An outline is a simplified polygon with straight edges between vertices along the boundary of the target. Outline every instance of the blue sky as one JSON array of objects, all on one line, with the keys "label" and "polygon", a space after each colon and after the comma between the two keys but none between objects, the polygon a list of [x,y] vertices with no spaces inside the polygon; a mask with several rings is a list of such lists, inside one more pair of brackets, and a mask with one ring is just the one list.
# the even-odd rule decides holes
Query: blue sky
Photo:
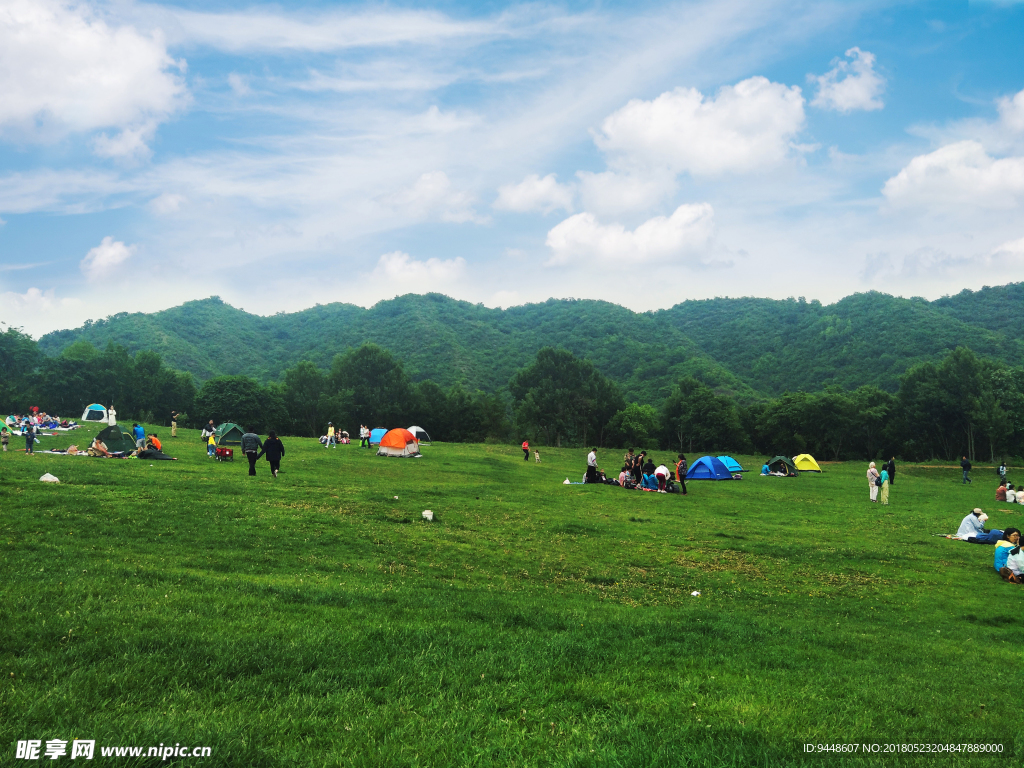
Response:
[{"label": "blue sky", "polygon": [[605,299],[642,311],[707,296],[804,296],[828,302],[865,289],[928,297],[1024,279],[1024,3],[732,0],[668,3],[238,3],[0,0],[0,267],[0,320],[36,335],[121,311],[153,311],[214,294],[259,315],[341,300],[366,306],[402,293],[434,291],[496,307],[570,296]]}]

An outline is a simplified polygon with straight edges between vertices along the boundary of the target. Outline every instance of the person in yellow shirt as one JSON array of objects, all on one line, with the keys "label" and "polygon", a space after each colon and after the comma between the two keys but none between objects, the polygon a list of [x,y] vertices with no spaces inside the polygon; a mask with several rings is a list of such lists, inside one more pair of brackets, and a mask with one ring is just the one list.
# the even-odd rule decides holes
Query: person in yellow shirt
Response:
[{"label": "person in yellow shirt", "polygon": [[210,457],[214,456],[216,444],[215,439],[215,435],[211,433],[208,437],[207,444],[208,442],[208,456]]},{"label": "person in yellow shirt", "polygon": [[329,422],[327,430],[327,439],[326,448],[336,447],[335,430],[333,423]]}]

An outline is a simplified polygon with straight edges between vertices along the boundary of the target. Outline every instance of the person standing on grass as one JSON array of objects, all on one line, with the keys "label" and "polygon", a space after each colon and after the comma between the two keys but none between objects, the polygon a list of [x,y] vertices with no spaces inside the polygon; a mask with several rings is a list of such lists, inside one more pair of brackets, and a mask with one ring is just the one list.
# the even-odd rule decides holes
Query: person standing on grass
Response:
[{"label": "person standing on grass", "polygon": [[895,460],[893,456],[887,464],[886,468],[889,478],[890,486],[894,485],[896,470]]},{"label": "person standing on grass", "polygon": [[281,458],[285,455],[285,449],[282,442],[276,435],[275,431],[270,431],[266,442],[260,455],[265,456],[270,465],[272,476],[277,478],[280,467]]},{"label": "person standing on grass", "polygon": [[880,478],[882,481],[880,499],[880,503],[883,505],[888,505],[890,484],[889,483],[889,478],[887,469],[883,468],[880,474]]},{"label": "person standing on grass", "polygon": [[256,476],[256,462],[264,446],[261,440],[255,432],[250,430],[242,435],[241,442],[241,449],[248,459],[249,465],[249,476]]},{"label": "person standing on grass", "polygon": [[585,482],[590,483],[596,483],[600,482],[598,472],[596,448],[592,448],[591,452],[587,455],[587,465]]},{"label": "person standing on grass", "polygon": [[659,492],[666,493],[666,485],[669,475],[669,470],[666,465],[662,464],[655,469],[655,475],[657,480]]},{"label": "person standing on grass", "polygon": [[171,427],[171,437],[176,439],[177,435],[177,421],[179,414],[176,410],[172,410],[170,415]]},{"label": "person standing on grass", "polygon": [[524,461],[528,461],[530,456],[530,448],[528,440],[524,440],[521,446],[524,453]]},{"label": "person standing on grass", "polygon": [[143,450],[145,447],[145,439],[146,437],[144,429],[137,423],[133,423],[132,432],[135,442],[137,450]]},{"label": "person standing on grass", "polygon": [[113,405],[111,405],[108,410],[108,425],[112,426],[116,425],[116,412]]},{"label": "person standing on grass", "polygon": [[2,451],[7,453],[8,449],[9,441],[10,434],[7,428],[3,427],[0,431],[0,445],[2,445]]},{"label": "person standing on grass", "polygon": [[963,477],[962,484],[971,484],[972,482],[969,476],[969,472],[971,471],[972,467],[966,456],[963,456],[961,463],[961,467],[963,472]]},{"label": "person standing on grass", "polygon": [[870,462],[867,472],[867,478],[869,482],[869,498],[872,503],[876,503],[879,488],[876,482],[879,475],[875,462]]},{"label": "person standing on grass", "polygon": [[684,454],[678,454],[678,460],[675,466],[676,470],[676,478],[680,485],[682,495],[687,495],[687,491],[685,483],[685,478],[688,468],[687,460]]},{"label": "person standing on grass", "polygon": [[336,447],[335,438],[335,429],[332,422],[329,421],[327,431],[327,439],[326,448],[329,448],[333,446]]}]

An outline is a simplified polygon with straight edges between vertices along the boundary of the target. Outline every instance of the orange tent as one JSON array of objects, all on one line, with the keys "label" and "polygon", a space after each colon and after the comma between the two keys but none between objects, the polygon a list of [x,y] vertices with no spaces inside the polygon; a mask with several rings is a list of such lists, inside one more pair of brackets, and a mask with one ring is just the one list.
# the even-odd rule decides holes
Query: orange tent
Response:
[{"label": "orange tent", "polygon": [[399,428],[388,431],[381,439],[377,455],[398,457],[419,456],[420,454],[417,438],[406,429]]}]

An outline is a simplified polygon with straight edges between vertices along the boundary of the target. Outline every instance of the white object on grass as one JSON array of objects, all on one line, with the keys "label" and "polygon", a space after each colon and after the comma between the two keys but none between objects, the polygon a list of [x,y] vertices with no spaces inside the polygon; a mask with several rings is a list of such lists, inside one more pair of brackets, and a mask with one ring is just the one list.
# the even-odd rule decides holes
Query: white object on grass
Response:
[{"label": "white object on grass", "polygon": [[691,591],[691,596],[698,597],[696,596],[700,596],[701,593],[698,591],[693,591],[692,593]]},{"label": "white object on grass", "polygon": [[434,513],[430,510],[425,510],[421,513],[424,520],[430,521],[434,521]]},{"label": "white object on grass", "polygon": [[398,496],[394,496],[394,499],[397,500],[398,500],[399,497]]},{"label": "white object on grass", "polygon": [[60,482],[58,478],[49,473],[46,473],[40,477],[40,482],[54,483],[58,483]]},{"label": "white object on grass", "polygon": [[569,478],[568,480],[568,476],[563,483],[564,484],[571,484]]}]

